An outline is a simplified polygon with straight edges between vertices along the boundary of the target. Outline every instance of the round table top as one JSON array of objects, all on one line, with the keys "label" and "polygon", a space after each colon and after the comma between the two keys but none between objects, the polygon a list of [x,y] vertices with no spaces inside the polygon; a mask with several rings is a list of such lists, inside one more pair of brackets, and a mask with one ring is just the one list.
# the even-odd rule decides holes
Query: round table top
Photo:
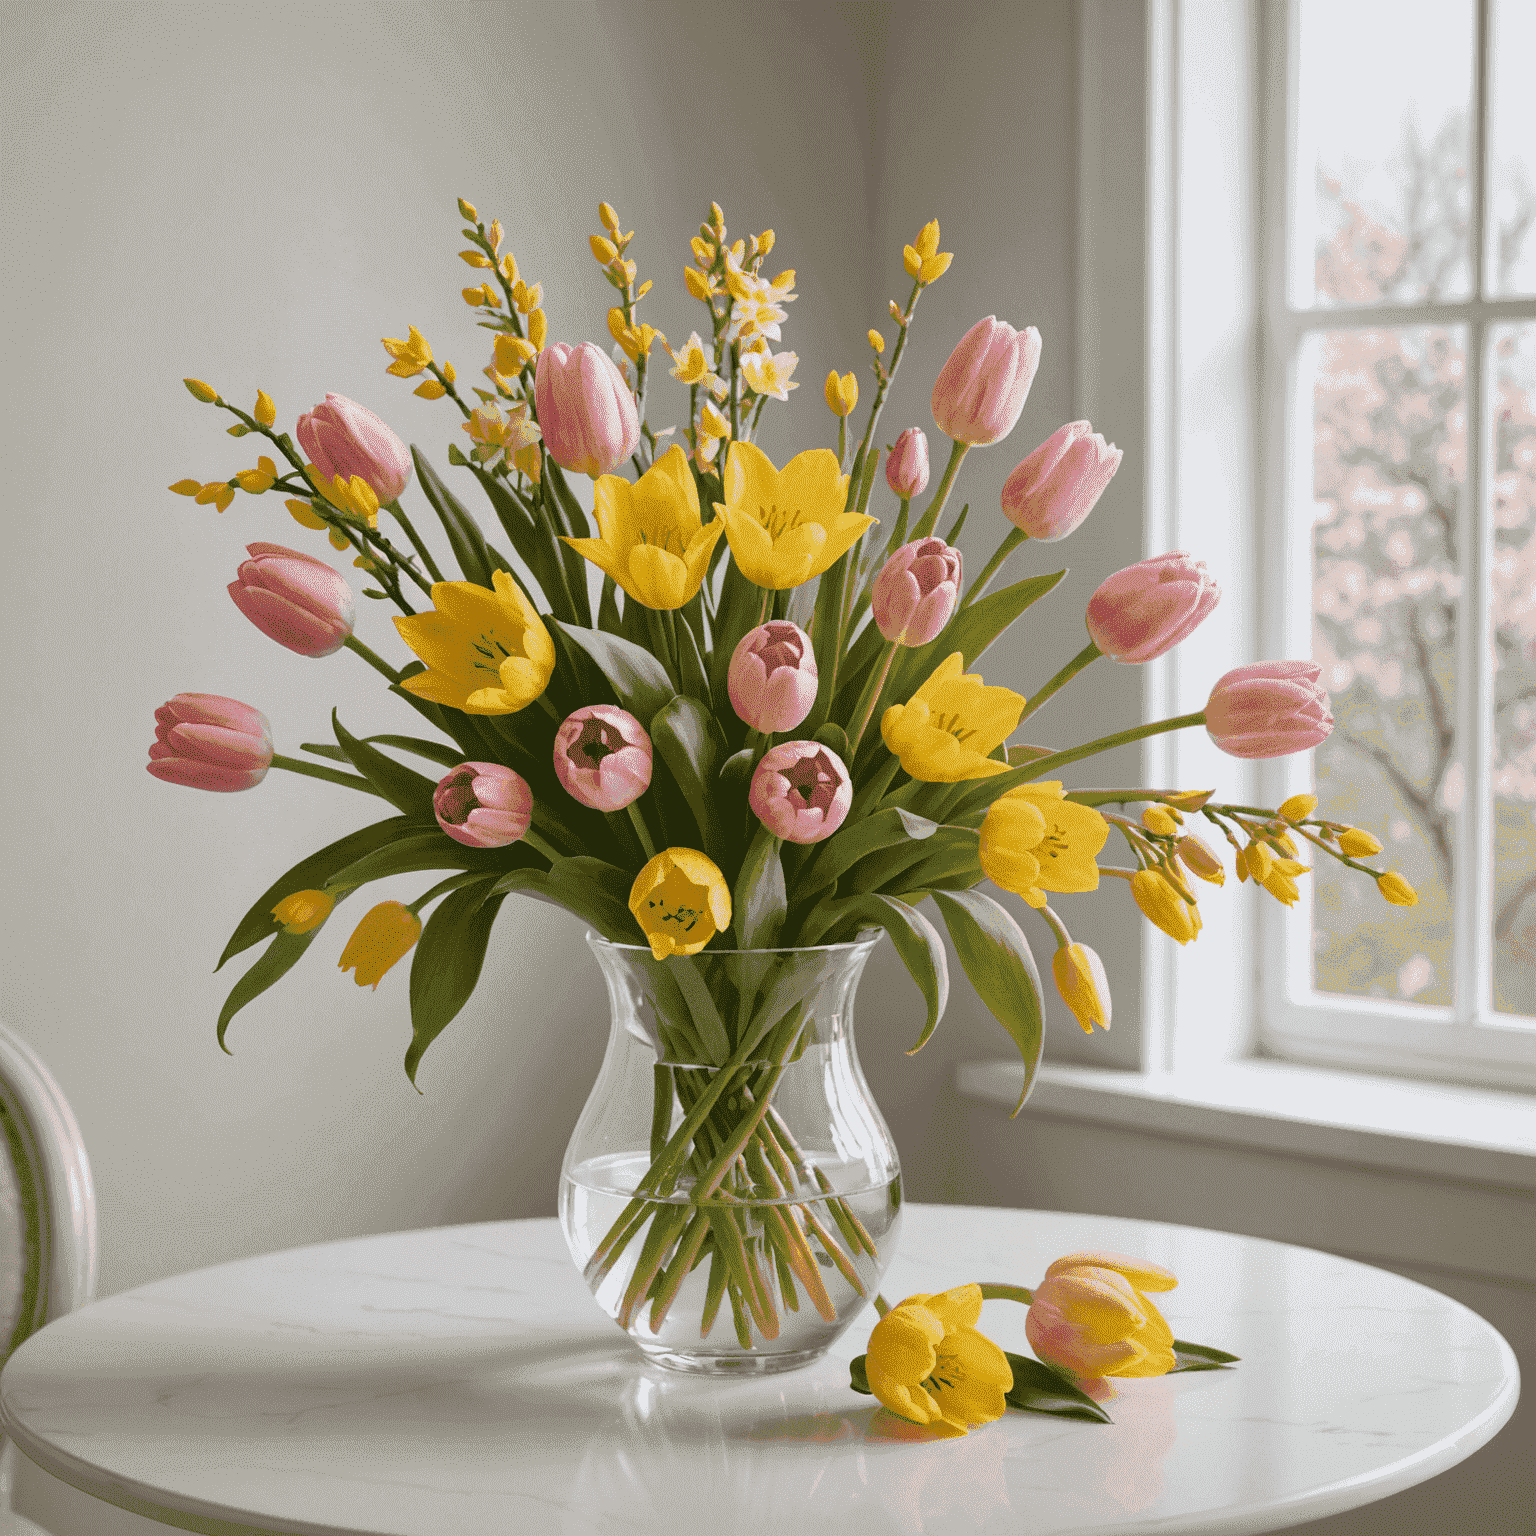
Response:
[{"label": "round table top", "polygon": [[[1483,1446],[1510,1417],[1518,1396],[1518,1365],[1501,1335],[1468,1308],[1410,1280],[1314,1250],[1200,1229],[1080,1214],[911,1204],[883,1294],[892,1301],[981,1279],[1035,1285],[1052,1258],[1094,1247],[1152,1260],[1179,1275],[1180,1286],[1155,1298],[1176,1335],[1241,1355],[1236,1368],[1117,1382],[1108,1425],[1015,1412],[952,1440],[904,1422],[849,1387],[848,1361],[864,1352],[877,1315],[870,1305],[821,1363],[750,1381],[683,1376],[648,1364],[590,1298],[553,1219],[461,1226],[340,1241],[238,1261],[140,1286],[57,1320],[23,1344],[0,1375],[0,1419],[24,1452],[49,1472],[105,1500],[193,1531],[438,1536],[635,1533],[884,1536],[907,1532],[1244,1533],[1273,1531],[1372,1501],[1434,1476]],[[988,1301],[978,1326],[1005,1348],[1028,1354],[1022,1305]]]}]

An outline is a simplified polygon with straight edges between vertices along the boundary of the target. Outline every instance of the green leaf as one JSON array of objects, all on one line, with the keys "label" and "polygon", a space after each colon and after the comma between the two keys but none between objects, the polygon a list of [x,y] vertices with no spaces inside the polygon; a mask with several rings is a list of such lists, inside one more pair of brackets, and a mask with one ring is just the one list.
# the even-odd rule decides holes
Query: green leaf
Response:
[{"label": "green leaf", "polygon": [[375,880],[402,873],[441,869],[484,870],[488,875],[504,873],[509,859],[520,861],[539,859],[539,855],[521,843],[502,849],[479,849],[460,844],[435,827],[431,831],[424,830],[401,836],[389,844],[365,854],[353,862],[337,869],[326,881],[326,890],[349,889]]},{"label": "green leaf", "polygon": [[796,891],[797,902],[832,884],[861,860],[871,854],[894,845],[910,846],[912,841],[927,839],[938,829],[938,823],[898,807],[889,807],[839,830],[821,846],[817,856],[802,872]]},{"label": "green leaf", "polygon": [[279,930],[266,950],[233,987],[220,1013],[217,1028],[218,1045],[228,1052],[224,1039],[228,1024],[239,1010],[270,987],[292,968],[324,925],[307,933],[296,935]]},{"label": "green leaf", "polygon": [[689,695],[675,695],[653,714],[649,728],[654,747],[678,784],[699,828],[706,851],[718,861],[721,856],[722,830],[715,801],[715,784],[726,755],[726,742],[710,709]]},{"label": "green leaf", "polygon": [[633,642],[619,636],[555,620],[556,625],[590,656],[610,684],[620,704],[648,729],[656,712],[676,694],[665,670],[655,656]]},{"label": "green leaf", "polygon": [[632,881],[625,872],[601,860],[584,855],[559,860],[548,870],[531,867],[517,869],[502,875],[490,889],[490,895],[499,896],[511,893],[525,893],[559,906],[592,925],[604,937],[615,943],[638,943],[641,936],[626,901]]},{"label": "green leaf", "polygon": [[1006,1404],[1013,1408],[1067,1418],[1105,1423],[1114,1422],[1101,1405],[1067,1378],[1035,1359],[1004,1351],[1013,1373],[1013,1386],[1005,1395]]},{"label": "green leaf", "polygon": [[703,658],[692,628],[679,611],[674,615],[680,675],[683,688],[688,694],[702,702],[706,708],[712,708],[710,685]]},{"label": "green leaf", "polygon": [[1011,1118],[1019,1113],[1033,1086],[1043,1047],[1043,1007],[1039,975],[1025,936],[1012,916],[994,900],[976,889],[951,892],[932,891],[967,976],[979,997],[1017,1045],[1025,1066],[1025,1085]]},{"label": "green leaf", "polygon": [[356,831],[317,851],[286,872],[262,894],[241,919],[215,967],[215,972],[233,956],[270,937],[279,931],[271,909],[285,897],[301,890],[322,888],[331,874],[351,864],[366,854],[395,841],[409,830],[425,830],[420,820],[400,816],[387,819]]},{"label": "green leaf", "polygon": [[947,956],[943,941],[934,926],[914,905],[892,896],[879,893],[864,893],[833,903],[840,915],[838,927],[852,919],[862,925],[884,928],[927,1004],[927,1017],[919,1039],[905,1054],[914,1055],[932,1035],[946,1008],[949,985]]},{"label": "green leaf", "polygon": [[785,883],[780,854],[780,841],[765,827],[760,827],[749,846],[736,882],[733,900],[733,923],[739,934],[739,949],[770,949],[777,946],[786,913]]},{"label": "green leaf", "polygon": [[408,815],[424,818],[433,817],[433,797],[437,782],[399,764],[374,748],[350,735],[340,723],[337,711],[333,708],[333,728],[339,744],[351,762],[381,794]]},{"label": "green leaf", "polygon": [[964,890],[976,885],[985,877],[979,859],[979,830],[943,824],[938,831],[902,869],[881,869],[886,859],[894,860],[902,851],[894,848],[860,869],[857,876],[862,880],[869,869],[868,882],[873,888],[902,890],[929,889]]},{"label": "green leaf", "polygon": [[847,733],[843,726],[835,722],[827,722],[819,727],[811,739],[827,747],[847,764],[850,756],[850,749]]},{"label": "green leaf", "polygon": [[1174,1339],[1172,1345],[1177,1363],[1171,1373],[1220,1369],[1240,1360],[1238,1356],[1211,1347]]},{"label": "green leaf", "polygon": [[410,975],[410,996],[413,1036],[404,1061],[407,1077],[415,1087],[417,1069],[427,1048],[464,1006],[478,980],[491,930],[503,897],[487,895],[481,886],[469,886],[450,892],[432,911],[416,944]]},{"label": "green leaf", "polygon": [[363,738],[370,743],[377,743],[413,753],[426,758],[448,768],[453,768],[466,761],[462,751],[453,745],[429,741],[421,738],[391,734],[383,734]]},{"label": "green leaf", "polygon": [[464,579],[486,588],[492,588],[492,559],[477,523],[441,480],[418,448],[412,444],[411,452],[419,483],[424,494],[441,521]]},{"label": "green leaf", "polygon": [[599,605],[598,628],[607,633],[617,634],[622,632],[622,618],[617,601],[617,585],[611,576],[605,574],[602,583]]},{"label": "green leaf", "polygon": [[850,1385],[852,1389],[865,1395],[873,1395],[867,1380],[866,1355],[861,1355],[850,1361]]},{"label": "green leaf", "polygon": [[575,620],[578,616],[565,582],[562,566],[549,533],[537,520],[524,498],[477,463],[472,468],[517,554],[523,561],[540,589],[543,610],[557,617]]}]

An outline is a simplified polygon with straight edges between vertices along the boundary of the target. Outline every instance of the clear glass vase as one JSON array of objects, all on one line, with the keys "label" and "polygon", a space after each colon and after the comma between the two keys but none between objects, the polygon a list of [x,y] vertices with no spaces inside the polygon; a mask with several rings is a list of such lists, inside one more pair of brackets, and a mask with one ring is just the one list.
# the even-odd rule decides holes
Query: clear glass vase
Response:
[{"label": "clear glass vase", "polygon": [[716,951],[656,961],[647,947],[615,944],[587,934],[607,983],[613,1017],[606,1059],[565,1151],[558,1210],[568,1247],[600,1306],[653,1362],[679,1371],[752,1375],[796,1368],[819,1358],[877,1292],[899,1235],[901,1192],[897,1150],[861,1071],[854,1048],[852,1002],[859,976],[878,939],[799,949]]}]

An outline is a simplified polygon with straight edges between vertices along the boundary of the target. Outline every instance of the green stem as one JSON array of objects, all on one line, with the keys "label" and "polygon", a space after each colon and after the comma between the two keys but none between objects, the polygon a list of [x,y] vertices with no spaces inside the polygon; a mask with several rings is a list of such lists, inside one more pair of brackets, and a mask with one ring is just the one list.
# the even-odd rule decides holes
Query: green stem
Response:
[{"label": "green stem", "polygon": [[1088,645],[1029,699],[1020,717],[1021,721],[1029,717],[1063,686],[1088,665],[1103,654],[1094,642],[1090,641]]},{"label": "green stem", "polygon": [[395,685],[401,682],[402,674],[391,667],[369,647],[352,635],[343,642],[345,646],[360,656]]},{"label": "green stem", "polygon": [[877,1292],[873,1300],[878,1313],[883,1318],[891,1309],[891,1305],[884,1299],[883,1294]]},{"label": "green stem", "polygon": [[444,578],[426,547],[396,499],[386,504],[386,510],[390,511],[400,523],[431,576],[434,582],[442,582]]},{"label": "green stem", "polygon": [[626,809],[648,859],[654,859],[656,855],[656,850],[648,829],[636,803],[632,801]]},{"label": "green stem", "polygon": [[1031,779],[1038,779],[1068,764],[1113,748],[1160,733],[1206,723],[1205,711],[1197,711],[1189,714],[1133,728],[1094,740],[1081,746],[1031,761],[1027,766]]},{"label": "green stem", "polygon": [[990,1282],[980,1282],[983,1300],[996,1299],[1004,1299],[1016,1301],[1026,1305],[1032,1304],[1033,1299],[1032,1292],[1026,1288],[1010,1284]]},{"label": "green stem", "polygon": [[909,522],[910,497],[899,497],[899,514],[888,541],[885,552],[887,558],[905,542],[905,533]]},{"label": "green stem", "polygon": [[475,871],[450,877],[431,888],[414,902],[408,904],[408,910],[418,917],[423,906],[452,890],[486,880],[487,876],[483,871]]},{"label": "green stem", "polygon": [[533,848],[549,860],[552,865],[560,861],[565,855],[555,848],[541,835],[530,828],[524,834],[524,840]]},{"label": "green stem", "polygon": [[984,569],[968,589],[960,605],[963,609],[981,596],[995,573],[1007,559],[1029,536],[1021,530],[1013,527],[1002,541]]},{"label": "green stem", "polygon": [[856,757],[859,743],[877,704],[890,672],[898,646],[897,641],[888,641],[885,657],[879,673],[865,699],[861,699],[863,710],[855,730],[850,739],[849,754],[850,764]]},{"label": "green stem", "polygon": [[916,526],[911,531],[910,542],[925,538],[931,534],[944,507],[959,471],[960,466],[971,445],[957,441],[953,443],[951,454],[939,486],[931,503]]},{"label": "green stem", "polygon": [[335,769],[331,769],[274,753],[270,766],[279,768],[376,794],[377,792],[366,778]]}]

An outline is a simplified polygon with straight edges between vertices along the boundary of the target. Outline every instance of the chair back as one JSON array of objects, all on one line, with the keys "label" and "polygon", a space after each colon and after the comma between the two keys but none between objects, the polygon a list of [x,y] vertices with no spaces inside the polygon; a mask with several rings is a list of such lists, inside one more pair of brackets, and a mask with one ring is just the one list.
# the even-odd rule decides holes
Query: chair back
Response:
[{"label": "chair back", "polygon": [[0,1233],[0,1364],[30,1335],[50,1320],[86,1304],[94,1295],[97,1267],[97,1241],[94,1191],[89,1164],[77,1122],[54,1078],[27,1044],[0,1025]]}]

